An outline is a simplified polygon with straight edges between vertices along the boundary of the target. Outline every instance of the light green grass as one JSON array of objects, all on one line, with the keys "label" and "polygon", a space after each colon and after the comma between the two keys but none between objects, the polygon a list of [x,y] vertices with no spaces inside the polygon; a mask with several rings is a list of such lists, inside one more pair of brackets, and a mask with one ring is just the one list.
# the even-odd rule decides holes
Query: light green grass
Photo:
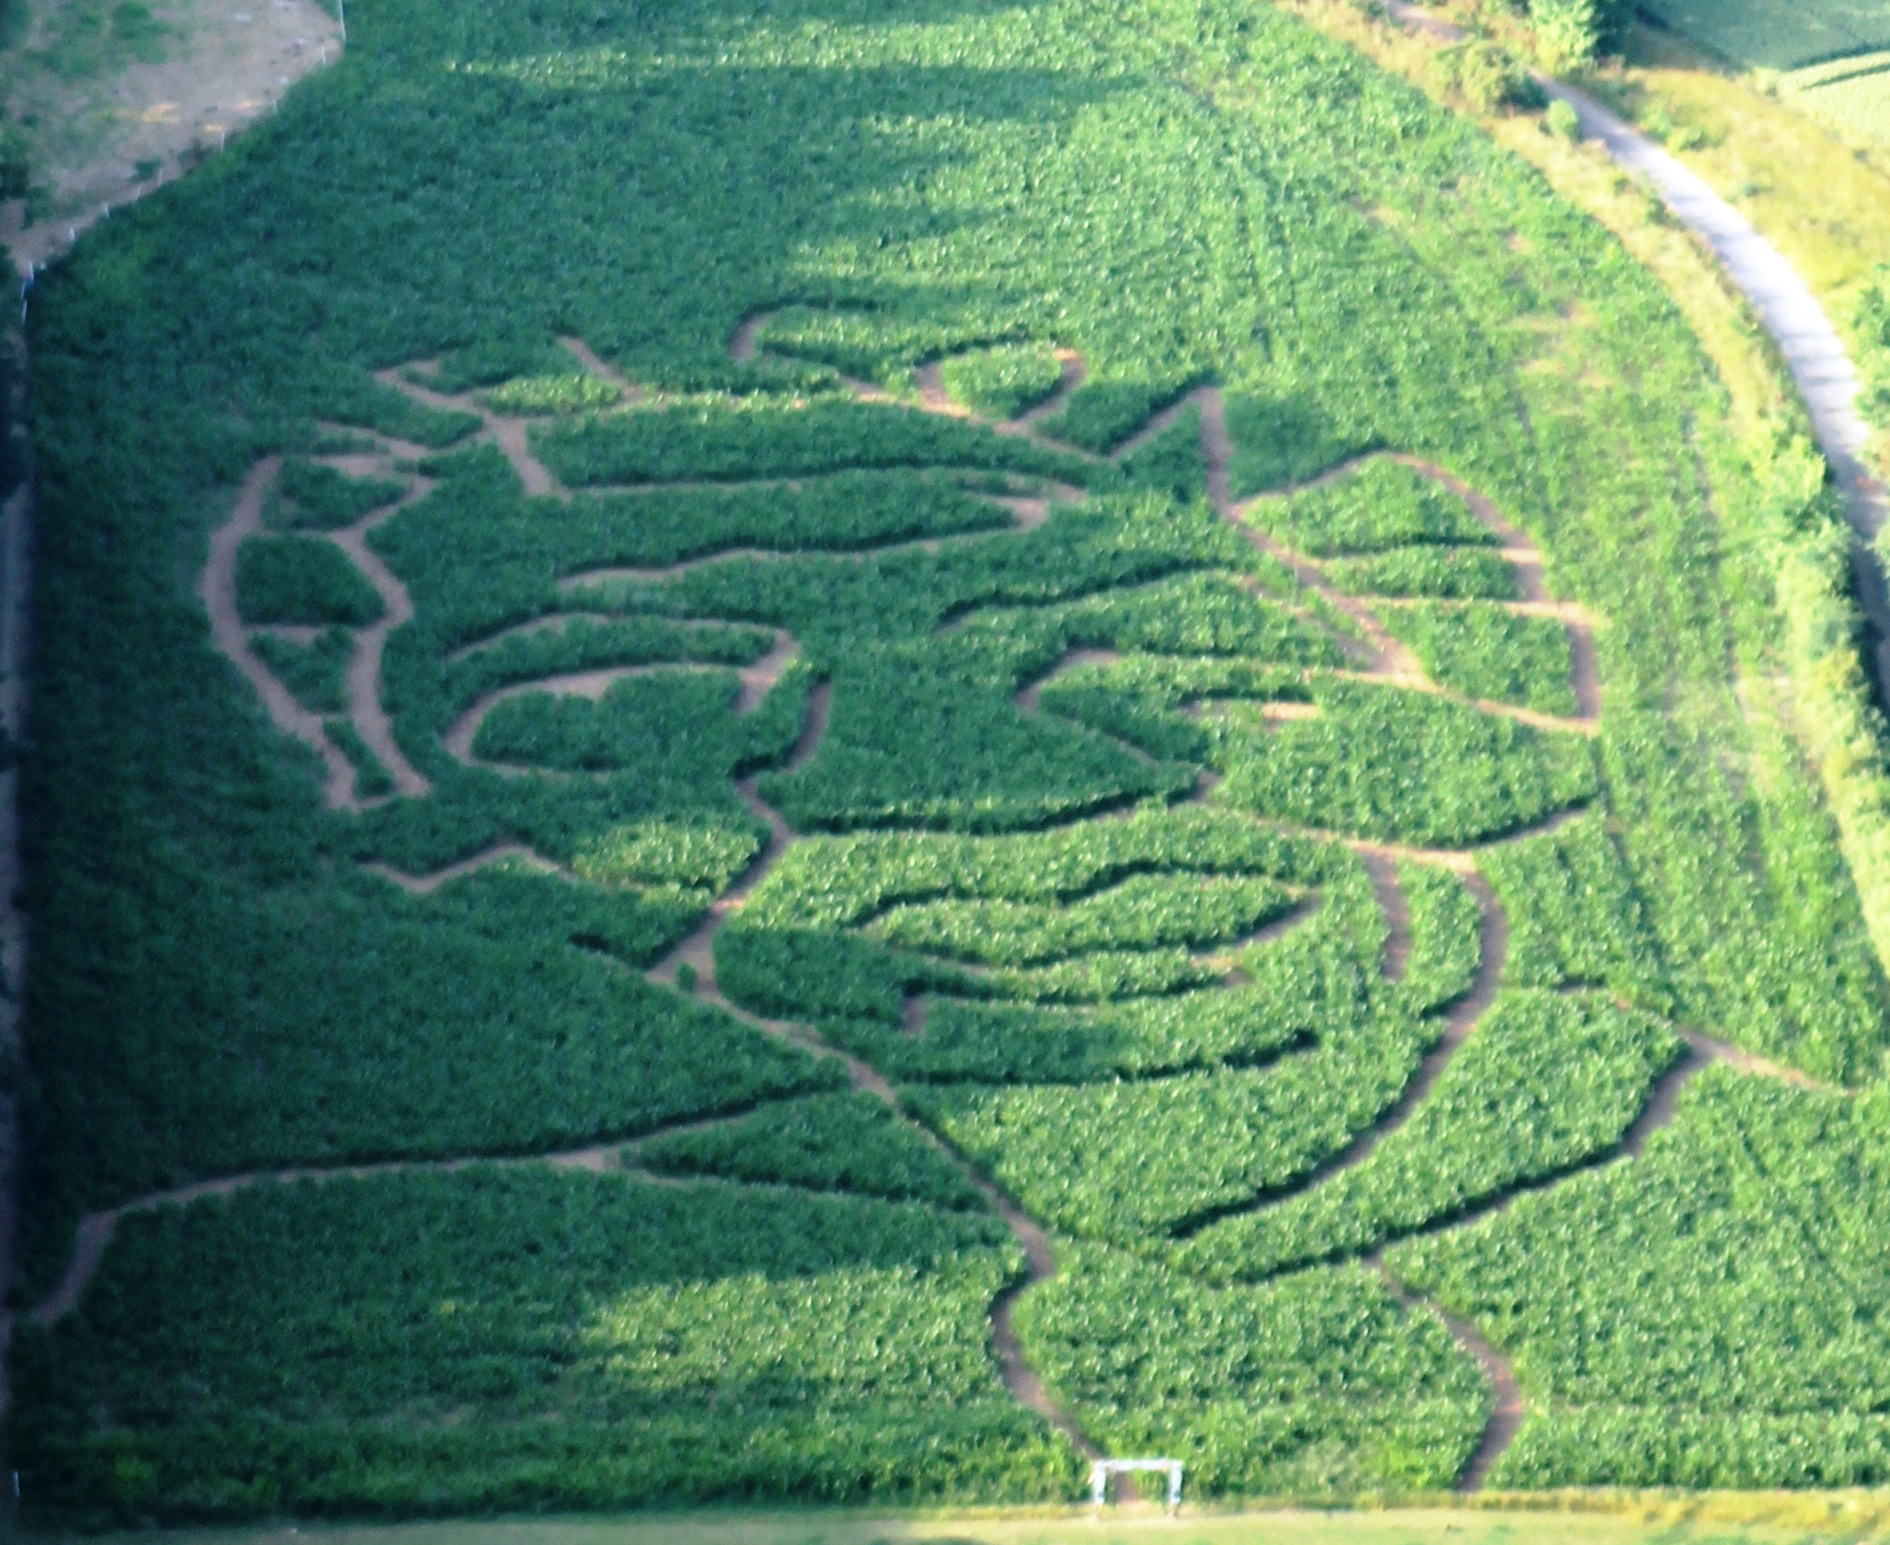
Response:
[{"label": "light green grass", "polygon": [[[1733,1493],[1704,1498],[1664,1495],[1581,1498],[1567,1508],[1412,1507],[1357,1511],[1290,1510],[1219,1513],[1185,1507],[1179,1519],[1165,1518],[1146,1506],[1094,1514],[1089,1510],[1020,1510],[922,1514],[830,1509],[775,1511],[717,1510],[627,1517],[441,1521],[398,1525],[273,1525],[233,1529],[189,1529],[85,1537],[95,1545],[378,1545],[873,1545],[928,1541],[944,1545],[1525,1545],[1786,1545],[1790,1542],[1883,1539],[1890,1507],[1882,1493],[1835,1492],[1811,1494]],[[53,1545],[53,1536],[34,1536],[24,1545]]]}]

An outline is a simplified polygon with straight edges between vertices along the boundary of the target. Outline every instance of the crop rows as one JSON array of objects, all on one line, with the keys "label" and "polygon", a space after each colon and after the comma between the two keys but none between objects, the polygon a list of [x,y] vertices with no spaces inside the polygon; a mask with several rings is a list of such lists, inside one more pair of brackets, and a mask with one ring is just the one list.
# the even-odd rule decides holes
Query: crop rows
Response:
[{"label": "crop rows", "polygon": [[[1485,1328],[1538,1404],[1501,1473],[1529,1484],[1685,1478],[1730,1433],[1716,1477],[1781,1478],[1794,1432],[1870,1479],[1874,1181],[1869,1102],[1708,1073],[1629,1163],[1611,1161],[1674,1108],[1678,1017],[1823,1080],[1864,1083],[1890,1041],[1881,988],[1822,810],[1781,760],[1751,779],[1724,663],[1762,588],[1723,581],[1712,508],[1674,447],[1719,430],[1691,343],[1647,276],[1491,146],[1282,14],[1170,5],[798,20],[703,0],[624,18],[361,2],[347,59],[285,103],[278,125],[98,234],[35,295],[46,654],[27,794],[35,909],[27,1184],[11,1443],[35,1499],[70,1522],[623,1506],[661,1500],[1038,1500],[1074,1495],[1083,1448],[1181,1450],[1207,1492],[1331,1495],[1451,1485],[1477,1451],[1493,1402],[1475,1360],[1421,1294]],[[1841,1358],[1789,1368],[1785,1281]],[[211,633],[169,576],[208,539]],[[1637,1236],[1657,1241],[1659,1292],[1629,1312]],[[1658,1443],[1635,1438],[1647,1409],[1681,1413]],[[1727,1371],[1722,1316],[1756,1349]],[[241,482],[233,514],[201,490]]]}]

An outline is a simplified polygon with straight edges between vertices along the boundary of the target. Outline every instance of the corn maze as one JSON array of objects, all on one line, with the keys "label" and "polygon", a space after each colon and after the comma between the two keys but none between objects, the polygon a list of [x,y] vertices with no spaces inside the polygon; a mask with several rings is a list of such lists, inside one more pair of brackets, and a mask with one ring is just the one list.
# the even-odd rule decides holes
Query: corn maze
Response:
[{"label": "corn maze", "polygon": [[[1728,662],[1762,658],[1771,623],[1738,541],[1743,498],[1699,354],[1649,278],[1494,147],[1283,16],[1219,10],[731,9],[707,0],[650,17],[361,7],[350,56],[221,169],[138,211],[45,282],[38,329],[45,580],[31,1092],[8,1442],[36,1507],[82,1522],[585,1507],[743,1499],[1074,1500],[1094,1458],[1160,1451],[1187,1462],[1191,1494],[1321,1498],[1495,1485],[1868,1483],[1890,1473],[1870,1266],[1849,1242],[1881,1239],[1883,981],[1804,758],[1747,716]],[[207,335],[184,324],[208,229],[234,219],[257,267],[336,302],[319,326],[242,269]],[[383,246],[331,245],[338,168]],[[476,257],[447,206],[479,186],[500,212]],[[98,319],[162,278],[175,295],[117,332]],[[563,143],[638,184],[632,221]],[[167,357],[194,392],[117,399]]]}]

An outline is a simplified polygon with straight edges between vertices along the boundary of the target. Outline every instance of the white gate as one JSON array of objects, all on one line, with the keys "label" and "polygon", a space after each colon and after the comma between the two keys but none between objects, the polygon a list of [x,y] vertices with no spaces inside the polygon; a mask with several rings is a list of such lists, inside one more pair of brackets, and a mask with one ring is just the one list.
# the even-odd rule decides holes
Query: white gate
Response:
[{"label": "white gate", "polygon": [[1144,1471],[1164,1471],[1167,1476],[1167,1509],[1171,1512],[1178,1511],[1181,1499],[1184,1465],[1180,1460],[1164,1458],[1145,1458],[1141,1459],[1112,1459],[1098,1460],[1091,1467],[1091,1486],[1093,1504],[1099,1509],[1105,1504],[1109,1479],[1116,1474]]}]

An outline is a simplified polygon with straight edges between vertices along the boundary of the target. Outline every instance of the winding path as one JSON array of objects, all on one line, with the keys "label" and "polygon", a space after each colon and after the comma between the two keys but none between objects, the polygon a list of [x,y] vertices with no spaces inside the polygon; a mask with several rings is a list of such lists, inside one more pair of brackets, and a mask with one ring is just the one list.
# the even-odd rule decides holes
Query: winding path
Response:
[{"label": "winding path", "polygon": [[[1251,543],[1284,563],[1355,632],[1328,629],[1354,657],[1357,669],[1337,674],[1441,695],[1548,729],[1594,734],[1602,701],[1589,614],[1547,595],[1542,554],[1486,498],[1442,468],[1409,455],[1396,458],[1459,497],[1497,541],[1516,574],[1522,599],[1504,604],[1519,613],[1559,619],[1569,632],[1571,677],[1580,717],[1564,719],[1462,697],[1435,683],[1377,615],[1387,601],[1340,591],[1319,565],[1257,531],[1243,519],[1273,494],[1236,504],[1228,490],[1229,444],[1220,389],[1206,385],[1186,392],[1100,461],[1122,458],[1198,408],[1210,502]],[[1442,1033],[1390,1110],[1304,1184],[1361,1163],[1414,1113],[1495,998],[1506,953],[1507,921],[1471,850],[1431,851],[1332,835],[1360,855],[1388,927],[1381,969],[1389,982],[1401,979],[1410,948],[1407,909],[1396,866],[1401,859],[1439,865],[1462,875],[1480,908],[1480,956],[1472,986],[1445,1014]],[[794,844],[795,836],[750,776],[736,783],[738,795],[770,833],[759,854],[695,929],[644,974],[650,981],[690,993],[757,1030],[844,1066],[851,1084],[905,1115],[897,1090],[874,1066],[826,1042],[809,1026],[759,1015],[727,999],[715,978],[715,936]],[[1016,1336],[1011,1315],[1019,1294],[1055,1273],[1054,1251],[1046,1231],[938,1134],[914,1121],[913,1130],[959,1167],[1006,1223],[1024,1255],[1026,1271],[991,1304],[991,1346],[1005,1384],[1016,1399],[1057,1425],[1086,1457],[1099,1453],[1045,1389]],[[383,595],[385,616],[359,636],[349,673],[350,717],[364,740],[393,769],[401,794],[426,793],[428,784],[401,756],[380,701],[380,655],[388,632],[413,616],[411,600],[366,541],[368,531],[432,488],[424,478],[398,503],[331,537]],[[237,516],[215,536],[203,585],[219,644],[257,685],[277,725],[333,755],[318,719],[301,711],[255,658],[234,608],[234,553],[257,528],[274,461],[254,468],[239,497]],[[218,1194],[261,1180],[358,1176],[419,1167],[454,1168],[478,1159],[457,1159],[286,1171],[214,1181],[133,1201],[83,1221],[65,1279],[34,1316],[49,1324],[76,1304],[123,1215]],[[442,396],[391,370],[381,379],[429,406],[478,412],[483,425],[475,439],[499,446],[527,493],[569,497],[530,452],[527,420],[496,413],[469,394]],[[468,762],[478,726],[496,704],[525,691],[601,696],[613,682],[643,671],[704,667],[686,661],[572,672],[497,688],[472,703],[443,737],[447,753]],[[1521,1421],[1522,1398],[1502,1356],[1466,1324],[1443,1315],[1454,1336],[1488,1371],[1496,1396],[1490,1424],[1460,1484],[1477,1486]],[[991,424],[948,400],[936,363],[919,372],[920,407],[975,420],[996,431],[1040,438],[1039,426],[1084,378],[1082,358],[1064,350],[1064,378],[1053,396],[1016,420]],[[515,843],[501,843],[428,875],[409,875],[372,865],[391,881],[420,894],[485,865],[510,859],[568,876],[568,872]],[[1623,1147],[1630,1153],[1672,1115],[1681,1081],[1711,1057],[1743,1055],[1690,1034],[1694,1055],[1656,1091]],[[793,638],[779,629],[772,649],[741,672],[740,710],[756,708],[798,655]],[[655,569],[612,569],[565,576],[557,586],[576,608],[584,605],[583,586],[611,577],[654,582],[733,555],[727,551]],[[830,687],[822,681],[811,691],[803,730],[784,767],[798,769],[817,754],[830,712]],[[1115,660],[1115,650],[1075,649],[1015,695],[1019,708],[1035,712],[1043,686],[1066,670]],[[503,1161],[607,1167],[630,1145],[617,1142]],[[1048,517],[1050,501],[1073,490],[1007,499],[1022,528]],[[733,358],[754,357],[766,312],[745,320],[730,345]],[[637,390],[581,344],[565,341],[576,359],[629,394]],[[512,633],[567,625],[576,610],[533,620],[467,647],[459,658]],[[923,1034],[925,1001],[916,996],[906,1004],[908,1033]],[[1549,829],[1581,812],[1567,809],[1508,839]],[[385,454],[346,459],[365,473],[387,465]],[[867,400],[891,400],[880,388],[849,381],[848,388]],[[1358,461],[1332,468],[1318,482],[1344,477]],[[1276,717],[1298,717],[1309,706],[1285,703]],[[1746,1057],[1743,1066],[1777,1076],[1783,1071]],[[329,802],[355,804],[346,792],[337,797],[332,762]]]}]

